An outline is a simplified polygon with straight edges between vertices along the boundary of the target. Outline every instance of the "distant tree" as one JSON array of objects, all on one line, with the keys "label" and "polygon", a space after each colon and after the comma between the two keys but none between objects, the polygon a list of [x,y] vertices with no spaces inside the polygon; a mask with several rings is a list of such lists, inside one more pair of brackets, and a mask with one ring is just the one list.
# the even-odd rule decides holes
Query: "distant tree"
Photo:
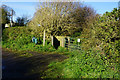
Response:
[{"label": "distant tree", "polygon": [[[90,26],[95,20],[95,18],[97,14],[96,15],[95,10],[90,7],[86,6],[84,6],[80,7],[82,6],[78,7],[74,10],[71,12],[69,19],[71,24],[76,26],[78,28],[74,29],[73,28],[73,33],[72,34],[75,38],[75,36],[79,36],[80,35],[81,31],[82,33],[84,29],[88,29],[92,26]],[[77,34],[75,33],[79,33],[79,34],[74,36],[74,34]]]},{"label": "distant tree", "polygon": [[17,17],[16,20],[16,25],[19,26],[24,26],[24,19],[20,17]]},{"label": "distant tree", "polygon": [[27,16],[23,15],[22,17],[17,17],[16,20],[16,26],[26,26],[26,24],[27,24],[29,20]]},{"label": "distant tree", "polygon": [[27,25],[30,20],[29,16],[30,17],[29,15],[23,15],[22,17],[24,20],[24,26],[28,26]]}]

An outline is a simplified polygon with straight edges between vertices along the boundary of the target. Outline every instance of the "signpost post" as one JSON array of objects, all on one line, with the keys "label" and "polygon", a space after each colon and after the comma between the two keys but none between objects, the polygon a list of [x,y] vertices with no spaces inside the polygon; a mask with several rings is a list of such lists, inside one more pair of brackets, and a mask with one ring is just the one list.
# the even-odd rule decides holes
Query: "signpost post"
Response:
[{"label": "signpost post", "polygon": [[79,48],[80,38],[77,39],[78,45]]},{"label": "signpost post", "polygon": [[[45,46],[45,30],[44,28],[43,37],[43,46]],[[42,25],[38,24],[39,27]]]}]

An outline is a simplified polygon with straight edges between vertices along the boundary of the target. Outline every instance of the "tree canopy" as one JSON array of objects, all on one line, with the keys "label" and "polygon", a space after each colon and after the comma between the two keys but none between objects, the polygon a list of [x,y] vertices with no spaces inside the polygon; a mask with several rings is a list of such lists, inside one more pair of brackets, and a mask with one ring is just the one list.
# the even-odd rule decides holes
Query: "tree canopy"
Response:
[{"label": "tree canopy", "polygon": [[28,22],[29,21],[28,16],[24,15],[21,17],[17,17],[16,20],[16,26],[26,26],[26,25]]},{"label": "tree canopy", "polygon": [[52,35],[60,35],[69,36],[74,35],[76,31],[79,32],[81,32],[86,23],[90,21],[91,16],[95,16],[95,12],[92,8],[85,6],[81,3],[76,2],[72,3],[74,2],[52,2],[48,3],[44,3],[40,4],[39,5],[35,14],[34,15],[33,19],[32,20],[29,24],[30,28],[32,28],[35,32],[42,33],[45,28],[46,32]]},{"label": "tree canopy", "polygon": [[15,15],[15,11],[11,8],[6,5],[2,5],[0,8],[0,9],[2,12],[2,16],[0,16],[0,17],[2,20],[2,24],[9,23],[12,16]]}]

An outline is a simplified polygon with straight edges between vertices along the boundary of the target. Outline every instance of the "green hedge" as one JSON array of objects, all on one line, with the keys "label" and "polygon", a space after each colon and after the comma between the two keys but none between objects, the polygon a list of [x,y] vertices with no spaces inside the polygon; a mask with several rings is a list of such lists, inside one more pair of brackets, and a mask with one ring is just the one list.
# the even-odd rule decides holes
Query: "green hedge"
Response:
[{"label": "green hedge", "polygon": [[41,78],[120,78],[119,73],[119,64],[116,62],[110,62],[110,59],[106,59],[108,58],[104,55],[99,53],[99,51],[97,52],[93,52],[93,50],[88,50],[90,51],[73,52],[69,53],[70,57],[64,61],[62,62],[53,62],[48,66],[48,70],[44,73],[46,75]]},{"label": "green hedge", "polygon": [[[50,41],[46,41],[46,46],[42,46],[42,41],[43,41],[41,36],[40,38],[40,34],[33,34],[35,35],[31,34],[32,30],[30,30],[25,27],[9,27],[11,28],[7,28],[3,30],[2,43],[2,47],[5,48],[9,48],[13,50],[22,50],[20,51],[24,50],[28,51],[26,50],[35,51],[44,51],[42,52],[47,51],[51,51],[49,52],[54,51],[55,51],[55,48],[50,45],[52,44],[48,42]],[[37,39],[37,44],[33,43],[32,41],[32,37],[38,38]]]}]

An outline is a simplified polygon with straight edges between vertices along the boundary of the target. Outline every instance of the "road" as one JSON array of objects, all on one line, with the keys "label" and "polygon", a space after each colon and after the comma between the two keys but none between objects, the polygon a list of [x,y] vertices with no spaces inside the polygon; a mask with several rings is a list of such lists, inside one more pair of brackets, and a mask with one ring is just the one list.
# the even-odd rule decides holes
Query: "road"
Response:
[{"label": "road", "polygon": [[67,58],[65,55],[55,54],[44,54],[31,52],[32,54],[36,54],[34,56],[30,57],[19,57],[12,53],[13,52],[5,51],[3,49],[2,54],[2,80],[41,80],[41,76],[45,74],[42,73],[47,69],[47,66],[50,62],[55,61],[61,61]]}]

